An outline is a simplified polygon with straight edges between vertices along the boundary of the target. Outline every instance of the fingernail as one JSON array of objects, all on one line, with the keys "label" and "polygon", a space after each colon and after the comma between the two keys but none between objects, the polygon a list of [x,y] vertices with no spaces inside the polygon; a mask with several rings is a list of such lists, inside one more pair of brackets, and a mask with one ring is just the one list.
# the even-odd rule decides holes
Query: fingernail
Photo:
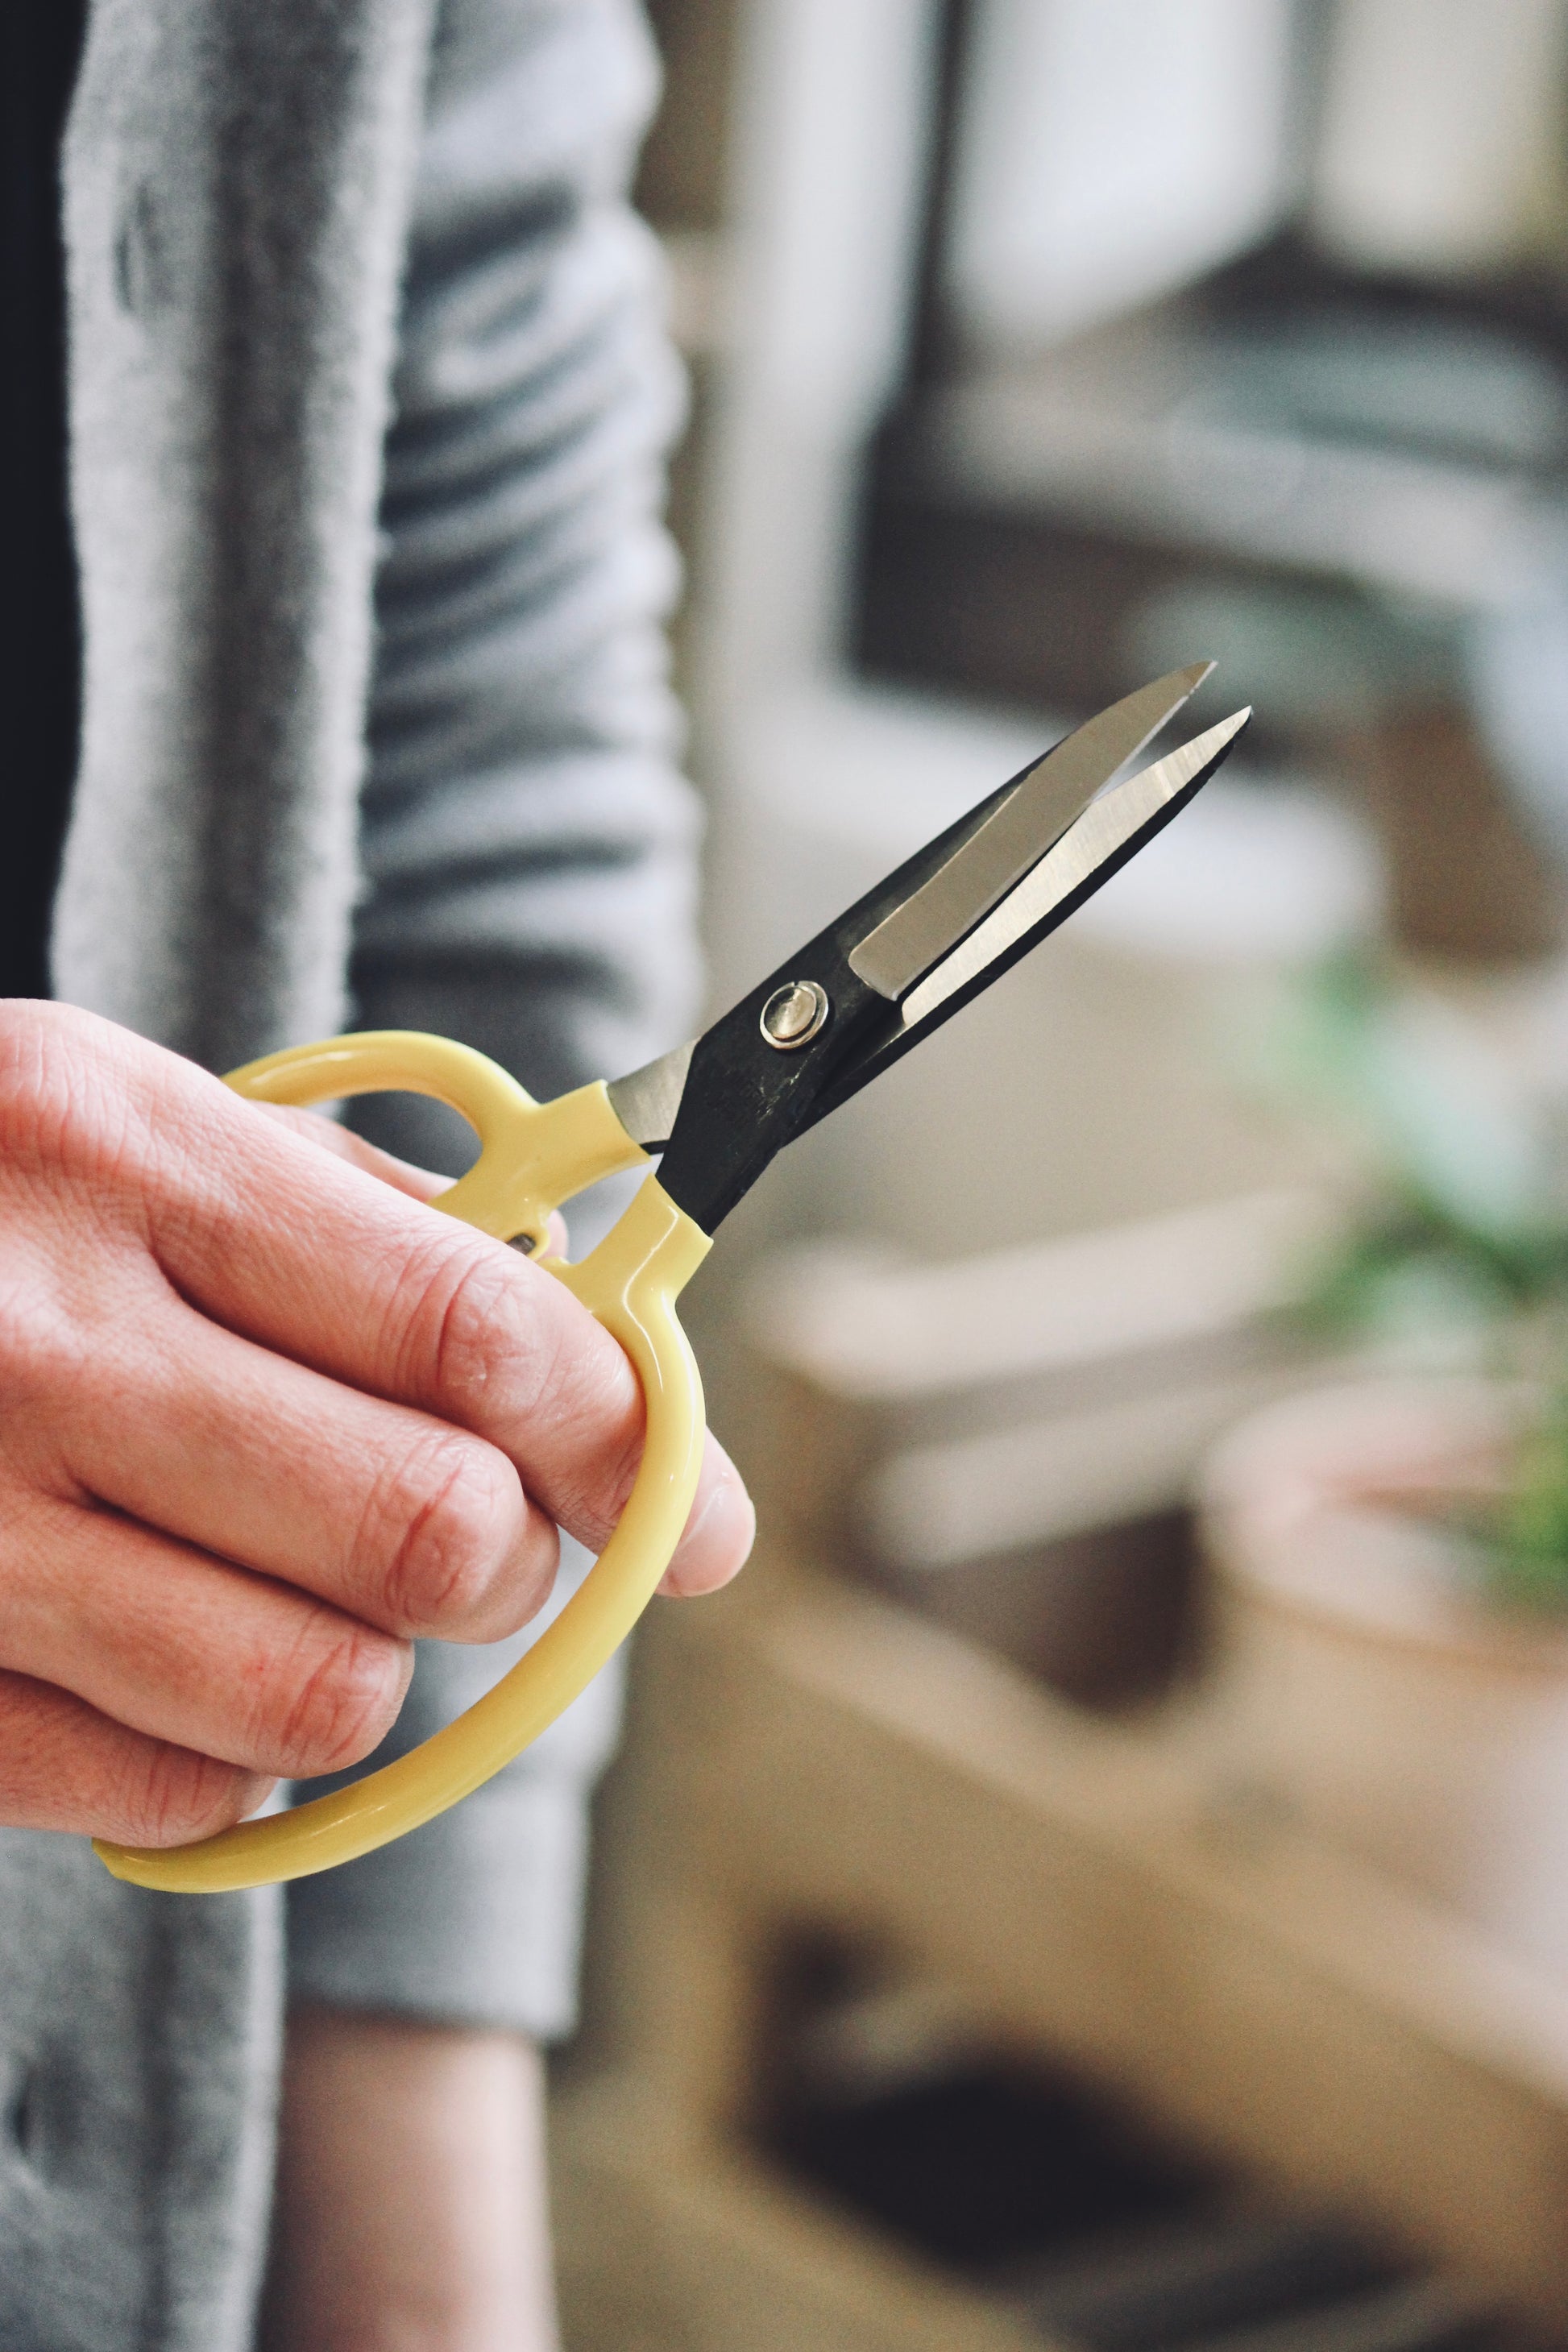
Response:
[{"label": "fingernail", "polygon": [[693,1595],[715,1590],[731,1578],[743,1565],[754,1544],[756,1527],[755,1508],[738,1474],[727,1461],[695,1518],[689,1525],[668,1571],[669,1581],[680,1594]]}]

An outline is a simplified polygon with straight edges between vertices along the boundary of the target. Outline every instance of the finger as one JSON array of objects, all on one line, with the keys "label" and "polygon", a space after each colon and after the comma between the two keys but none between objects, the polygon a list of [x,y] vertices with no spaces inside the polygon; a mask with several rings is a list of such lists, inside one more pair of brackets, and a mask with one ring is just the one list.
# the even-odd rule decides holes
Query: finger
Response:
[{"label": "finger", "polygon": [[241,1566],[284,1580],[391,1634],[489,1643],[517,1632],[548,1596],[559,1558],[556,1522],[528,1497],[513,1463],[486,1440],[429,1414],[367,1396],[220,1329],[174,1298],[161,1297],[154,1311],[116,1320],[71,1370],[71,1412],[59,1412],[56,1379],[30,1383],[11,1400],[5,1450],[21,1477],[66,1497],[97,1501]]},{"label": "finger", "polygon": [[[607,1500],[625,1492],[641,1431],[640,1392],[622,1351],[558,1283],[514,1252],[415,1201],[195,1068],[128,1035],[57,1008],[58,1046],[29,1123],[9,1136],[5,1170],[14,1182],[80,1177],[101,1211],[98,1249],[86,1253],[68,1220],[30,1274],[43,1304],[29,1321],[28,1365],[71,1382],[61,1428],[74,1422],[78,1378],[129,1331],[140,1334],[171,1288],[236,1335],[368,1394],[423,1410],[500,1445],[549,1518],[573,1528],[606,1516]],[[155,1498],[121,1487],[116,1498],[159,1522]],[[194,1537],[230,1549],[232,1536],[193,1522]],[[102,1030],[115,1046],[112,1057],[87,1053]],[[2,1438],[11,1451],[15,1414],[8,1410]],[[127,1416],[146,1423],[131,1398]]]},{"label": "finger", "polygon": [[[113,1138],[116,1181],[133,1174],[143,1183],[146,1236],[168,1278],[189,1301],[237,1334],[374,1395],[412,1405],[489,1438],[516,1465],[530,1493],[553,1519],[587,1541],[614,1521],[634,1474],[643,1431],[640,1391],[626,1357],[563,1286],[517,1254],[374,1178],[186,1063],[119,1038]],[[103,1139],[89,1121],[78,1148],[103,1156]],[[70,1123],[73,1096],[65,1087],[49,1119]]]},{"label": "finger", "polygon": [[184,1843],[227,1828],[259,1809],[274,1785],[268,1778],[144,1736],[107,1717],[68,1693],[17,1674],[0,1671],[0,1821],[8,1826],[99,1836],[133,1845],[160,1847]]},{"label": "finger", "polygon": [[[555,1520],[595,1550],[602,1550],[621,1514],[641,1457],[642,1401],[628,1365],[595,1348],[586,1381],[571,1379],[572,1367],[557,1355],[558,1376],[548,1396],[532,1375],[542,1334],[506,1333],[504,1312],[489,1308],[490,1297],[473,1270],[465,1279],[479,1295],[485,1339],[497,1356],[508,1355],[512,1381],[499,1380],[486,1395],[482,1380],[469,1383],[456,1370],[460,1343],[477,1340],[470,1302],[461,1302],[445,1336],[450,1360],[424,1392],[433,1413],[448,1412],[482,1431],[527,1470],[531,1485]],[[659,1590],[689,1598],[721,1588],[744,1565],[755,1538],[755,1513],[733,1464],[710,1434],[691,1515]],[[564,1250],[565,1223],[557,1215],[552,1217],[552,1248]],[[493,1639],[516,1629],[510,1622],[483,1633],[447,1638]],[[526,1613],[531,1615],[545,1596],[541,1589]],[[376,1612],[373,1622],[394,1622]],[[595,1377],[605,1386],[595,1395]]]},{"label": "finger", "polygon": [[508,1454],[542,1509],[576,1535],[606,1523],[628,1489],[641,1439],[641,1395],[626,1356],[563,1286],[516,1252],[416,1202],[214,1085],[199,1104],[202,1126],[188,1138],[178,1199],[151,1202],[153,1247],[174,1286],[203,1311],[240,1335],[374,1395],[408,1404],[473,1431]]},{"label": "finger", "polygon": [[737,1470],[719,1442],[709,1433],[697,1491],[685,1531],[658,1591],[672,1597],[695,1597],[721,1588],[739,1571],[751,1553],[756,1532],[755,1511]]},{"label": "finger", "polygon": [[428,1203],[451,1186],[453,1180],[413,1164],[372,1144],[339,1122],[318,1112],[286,1105],[257,1104],[253,1107],[282,1124],[304,1140],[349,1162],[406,1195]]},{"label": "finger", "polygon": [[[432,1203],[453,1186],[454,1178],[438,1174],[405,1160],[363,1139],[353,1131],[319,1113],[288,1106],[263,1104],[255,1106],[288,1125],[305,1140],[314,1143],[409,1196]],[[564,1256],[569,1242],[568,1225],[560,1211],[552,1211],[548,1219],[550,1253]]]},{"label": "finger", "polygon": [[337,1611],[107,1512],[47,1497],[31,1497],[8,1525],[3,1664],[65,1690],[129,1729],[253,1773],[299,1778],[342,1769],[368,1754],[395,1721],[413,1664],[410,1648]]}]

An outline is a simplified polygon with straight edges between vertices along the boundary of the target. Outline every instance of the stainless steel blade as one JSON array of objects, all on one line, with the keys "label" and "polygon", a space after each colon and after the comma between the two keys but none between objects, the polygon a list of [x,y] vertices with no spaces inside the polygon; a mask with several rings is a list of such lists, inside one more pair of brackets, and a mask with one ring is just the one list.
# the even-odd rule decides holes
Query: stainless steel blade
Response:
[{"label": "stainless steel blade", "polygon": [[1218,756],[1250,717],[1250,709],[1241,710],[1091,803],[1018,886],[903,1000],[904,1028],[912,1030],[1079,888]]},{"label": "stainless steel blade", "polygon": [[606,1090],[612,1106],[629,1137],[647,1150],[660,1150],[668,1141],[682,1098],[695,1044],[688,1042],[637,1070],[610,1083]]},{"label": "stainless steel blade", "polygon": [[873,929],[848,955],[849,967],[872,989],[894,1003],[987,912],[1069,828],[1121,766],[1137,754],[1182,707],[1215,666],[1206,660],[1160,678],[1097,715],[1041,759],[1004,803],[934,876]]}]

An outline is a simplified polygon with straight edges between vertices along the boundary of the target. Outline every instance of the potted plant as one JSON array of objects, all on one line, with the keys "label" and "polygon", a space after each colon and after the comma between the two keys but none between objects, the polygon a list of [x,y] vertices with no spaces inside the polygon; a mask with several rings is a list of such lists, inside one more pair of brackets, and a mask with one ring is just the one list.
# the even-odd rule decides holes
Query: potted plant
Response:
[{"label": "potted plant", "polygon": [[1295,1006],[1285,1063],[1334,1119],[1359,1127],[1360,1162],[1379,1173],[1351,1241],[1313,1285],[1313,1313],[1333,1320],[1366,1362],[1357,1376],[1273,1406],[1232,1431],[1205,1465],[1199,1507],[1220,1633],[1211,1707],[1227,1771],[1397,1876],[1453,1906],[1532,1963],[1568,1974],[1568,1227],[1554,1201],[1540,1089],[1503,1087],[1482,1054],[1467,1086],[1461,1055],[1435,1049],[1438,1031],[1372,971],[1340,965]]}]

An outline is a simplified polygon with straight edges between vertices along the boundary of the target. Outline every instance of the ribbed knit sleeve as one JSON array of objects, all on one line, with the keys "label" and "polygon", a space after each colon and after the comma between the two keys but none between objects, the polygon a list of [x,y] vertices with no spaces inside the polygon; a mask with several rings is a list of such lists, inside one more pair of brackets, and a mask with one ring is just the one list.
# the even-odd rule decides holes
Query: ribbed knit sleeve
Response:
[{"label": "ribbed knit sleeve", "polygon": [[[678,581],[660,517],[664,455],[682,415],[682,381],[663,331],[658,252],[624,198],[634,146],[656,92],[656,67],[641,18],[618,0],[447,0],[438,37],[409,259],[386,472],[363,856],[367,888],[356,924],[353,989],[361,1025],[430,1028],[479,1045],[540,1094],[630,1067],[679,1038],[694,1012],[696,806],[677,766],[679,738],[661,626]],[[382,1853],[290,1889],[290,1972],[297,1995],[561,2032],[571,2021],[588,1790],[615,1738],[615,1677],[604,1678],[538,1746],[464,1805]],[[497,1651],[426,1644],[387,1756],[424,1737],[493,1681],[527,1636]],[[465,1144],[439,1108],[405,1100],[362,1106],[363,1130],[426,1165],[460,1166]],[[563,1590],[587,1564],[569,1545]]]}]

